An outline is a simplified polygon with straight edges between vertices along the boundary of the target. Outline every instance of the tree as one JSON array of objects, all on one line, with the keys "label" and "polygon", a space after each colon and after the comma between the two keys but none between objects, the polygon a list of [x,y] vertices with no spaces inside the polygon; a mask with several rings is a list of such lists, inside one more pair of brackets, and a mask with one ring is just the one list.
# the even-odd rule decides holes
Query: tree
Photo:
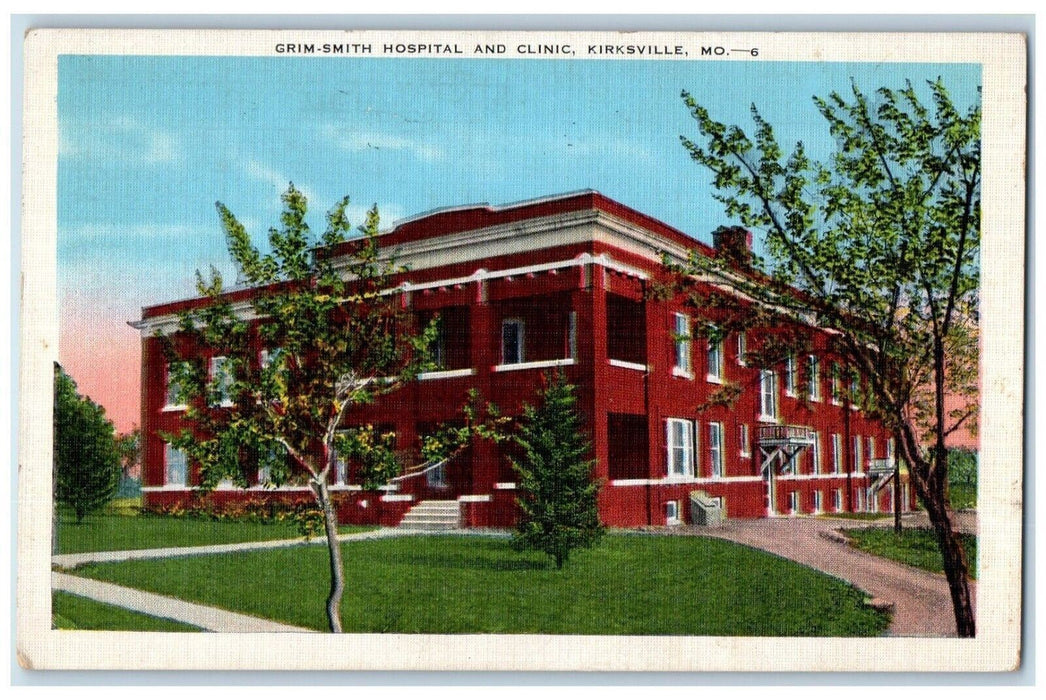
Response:
[{"label": "tree", "polygon": [[[835,92],[814,101],[837,147],[824,163],[812,162],[801,142],[786,156],[769,125],[753,105],[754,135],[718,122],[686,91],[681,95],[697,124],[702,144],[680,137],[692,159],[712,172],[718,200],[746,227],[763,232],[767,260],[734,261],[694,256],[679,272],[704,275],[736,298],[738,293],[759,301],[741,322],[765,328],[770,338],[758,362],[771,368],[804,342],[803,328],[818,327],[831,335],[831,349],[852,379],[851,397],[879,416],[893,434],[917,494],[929,515],[942,553],[959,635],[974,636],[975,625],[968,583],[968,565],[947,498],[948,466],[945,439],[962,426],[975,427],[977,414],[977,323],[980,228],[980,106],[959,111],[940,80],[927,83],[928,105],[910,82],[898,90],[882,88],[869,97],[854,84],[848,97]],[[719,293],[699,290],[699,283],[688,280],[695,305]],[[945,396],[961,399],[959,409],[945,409]]]},{"label": "tree", "polygon": [[79,524],[87,514],[97,510],[112,500],[117,488],[121,472],[113,425],[106,417],[102,407],[78,393],[75,382],[56,363],[54,381],[54,470],[56,503],[72,508]]},{"label": "tree", "polygon": [[554,559],[557,569],[561,569],[573,549],[592,546],[602,534],[602,527],[599,521],[597,500],[599,484],[592,479],[593,460],[589,458],[591,446],[583,434],[581,419],[576,409],[575,387],[567,383],[561,372],[552,377],[545,376],[545,385],[539,392],[538,407],[526,405],[518,433],[513,438],[522,451],[521,459],[512,459],[512,464],[519,477],[519,487],[524,495],[516,500],[521,513],[514,539],[516,548],[543,551]]},{"label": "tree", "polygon": [[[292,184],[283,195],[282,227],[269,229],[270,254],[260,252],[241,223],[221,202],[216,205],[240,282],[252,289],[246,308],[236,308],[224,289],[221,275],[212,268],[209,280],[197,273],[197,288],[207,303],[180,315],[177,334],[162,337],[170,368],[170,379],[191,429],[163,437],[198,466],[202,488],[212,488],[223,478],[245,487],[260,470],[270,486],[306,479],[322,516],[330,560],[330,587],[325,609],[331,631],[341,632],[340,603],[346,584],[329,481],[339,458],[357,461],[365,489],[386,483],[404,468],[393,449],[394,435],[380,434],[371,426],[348,425],[353,410],[395,391],[432,366],[428,350],[435,336],[435,325],[419,329],[390,278],[402,269],[381,254],[378,243],[379,214],[371,207],[357,237],[350,239],[347,196],[327,213],[327,228],[316,242],[306,221],[307,200]],[[457,428],[442,430],[423,444],[424,469],[444,463],[463,449],[472,435],[489,435],[497,417],[479,422],[472,404],[463,408],[464,420]],[[337,266],[330,248],[338,246]]]}]

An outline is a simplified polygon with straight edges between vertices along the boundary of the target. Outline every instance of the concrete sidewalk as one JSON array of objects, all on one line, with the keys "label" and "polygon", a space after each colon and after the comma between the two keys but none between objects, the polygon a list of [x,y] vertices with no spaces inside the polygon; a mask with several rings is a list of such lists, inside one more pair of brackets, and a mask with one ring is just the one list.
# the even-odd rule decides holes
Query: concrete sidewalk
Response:
[{"label": "concrete sidewalk", "polygon": [[[299,538],[197,546],[77,553],[52,556],[52,564],[62,568],[72,568],[89,563],[117,562],[138,559],[150,559],[230,553],[258,550],[326,544],[326,537],[319,537],[308,540]],[[392,528],[382,528],[372,531],[342,534],[338,538],[340,542],[367,540],[422,534],[423,532]]]},{"label": "concrete sidewalk", "polygon": [[205,631],[220,632],[260,633],[282,632],[312,633],[316,631],[202,605],[109,583],[56,572],[52,572],[52,590],[66,592],[155,617],[170,619],[198,627]]}]

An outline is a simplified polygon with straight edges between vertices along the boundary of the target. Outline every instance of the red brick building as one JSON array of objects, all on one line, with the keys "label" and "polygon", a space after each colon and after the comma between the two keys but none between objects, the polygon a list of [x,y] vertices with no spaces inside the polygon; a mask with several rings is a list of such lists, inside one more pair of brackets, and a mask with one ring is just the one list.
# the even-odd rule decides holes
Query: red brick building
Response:
[{"label": "red brick building", "polygon": [[[404,301],[423,319],[438,312],[442,329],[436,350],[441,370],[427,373],[407,388],[357,412],[350,420],[394,429],[399,447],[408,451],[422,434],[441,422],[453,420],[473,387],[512,417],[534,398],[543,374],[559,367],[578,388],[579,402],[594,448],[602,520],[609,525],[671,524],[691,521],[691,493],[704,492],[704,502],[721,507],[728,518],[893,509],[893,443],[880,424],[846,403],[823,336],[815,336],[814,352],[773,368],[745,366],[744,348],[760,339],[733,334],[716,343],[690,336],[697,321],[679,299],[663,300],[647,293],[652,283],[665,276],[661,255],[684,260],[690,248],[707,257],[725,253],[726,239],[711,248],[661,222],[590,190],[498,207],[471,206],[439,210],[404,220],[379,240],[411,270],[400,280]],[[471,526],[507,525],[514,519],[515,477],[503,447],[480,441],[441,469],[396,482],[379,492],[364,492],[342,468],[332,488],[342,521],[397,524],[408,510],[424,501],[457,502],[462,523]],[[193,468],[157,434],[179,428],[182,410],[167,403],[166,364],[154,331],[173,329],[177,312],[201,302],[190,300],[145,308],[138,326],[142,332],[143,493],[147,506],[186,502],[196,493]],[[240,489],[220,486],[211,499],[311,498],[307,486]],[[712,390],[727,381],[743,389],[733,405],[699,409]],[[904,479],[901,494],[905,510],[912,507],[914,496]],[[811,371],[795,371],[800,361]]]}]

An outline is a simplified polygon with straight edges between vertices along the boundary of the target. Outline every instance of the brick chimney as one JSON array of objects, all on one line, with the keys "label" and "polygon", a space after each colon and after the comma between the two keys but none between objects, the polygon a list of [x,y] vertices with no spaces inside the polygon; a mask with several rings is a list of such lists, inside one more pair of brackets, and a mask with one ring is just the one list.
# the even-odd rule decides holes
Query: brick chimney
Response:
[{"label": "brick chimney", "polygon": [[713,232],[713,246],[718,257],[722,258],[730,264],[740,267],[750,267],[752,259],[752,233],[742,227],[736,226],[731,227],[721,226]]}]

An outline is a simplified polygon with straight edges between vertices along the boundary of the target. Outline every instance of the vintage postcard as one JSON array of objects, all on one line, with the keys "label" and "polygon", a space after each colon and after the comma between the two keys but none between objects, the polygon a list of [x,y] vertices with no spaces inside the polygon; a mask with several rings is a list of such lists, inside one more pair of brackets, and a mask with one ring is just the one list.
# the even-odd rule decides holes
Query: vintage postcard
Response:
[{"label": "vintage postcard", "polygon": [[1006,671],[1021,667],[1026,45],[1020,34],[960,34],[34,30],[25,37],[17,655],[29,669],[242,669],[646,671]]}]

